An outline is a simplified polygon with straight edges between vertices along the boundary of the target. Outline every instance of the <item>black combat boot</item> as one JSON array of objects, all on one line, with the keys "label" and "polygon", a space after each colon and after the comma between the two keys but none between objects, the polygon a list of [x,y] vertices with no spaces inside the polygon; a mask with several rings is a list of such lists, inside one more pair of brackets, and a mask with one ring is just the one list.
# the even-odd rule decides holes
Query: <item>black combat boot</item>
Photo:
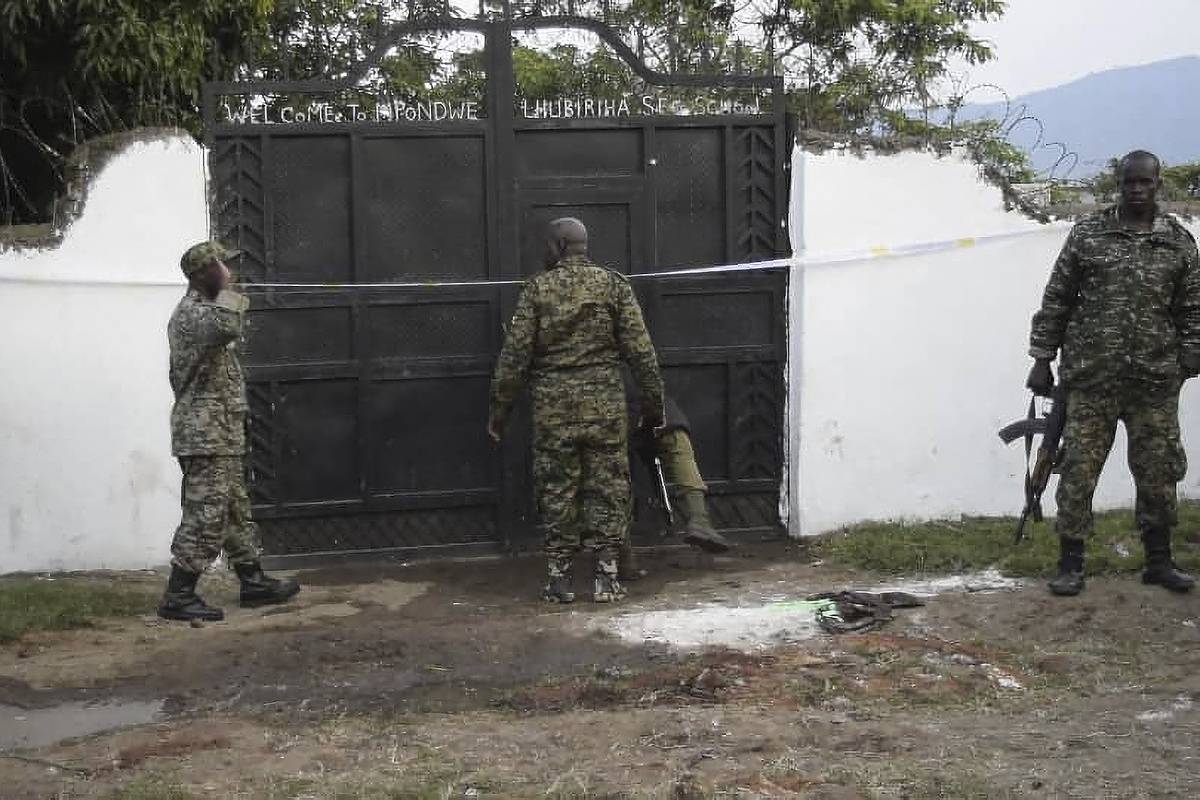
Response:
[{"label": "black combat boot", "polygon": [[173,565],[164,594],[157,611],[159,617],[170,620],[191,621],[219,621],[225,619],[222,609],[208,606],[200,596],[194,592],[200,575]]},{"label": "black combat boot", "polygon": [[1169,528],[1156,528],[1144,531],[1142,535],[1145,552],[1145,568],[1142,578],[1143,583],[1159,585],[1173,592],[1189,592],[1196,582],[1193,577],[1177,569],[1172,560],[1171,547],[1171,533]]},{"label": "black combat boot", "polygon": [[597,603],[606,603],[617,602],[625,597],[626,593],[619,580],[618,574],[617,557],[609,550],[599,550],[595,553],[594,576],[594,587],[593,600]]},{"label": "black combat boot", "polygon": [[618,576],[620,581],[635,581],[644,577],[648,574],[646,570],[639,568],[638,561],[631,542],[627,536],[620,549],[618,561]]},{"label": "black combat boot", "polygon": [[542,599],[547,602],[566,604],[573,603],[575,599],[573,573],[573,559],[550,559],[548,565],[548,581],[542,592]]},{"label": "black combat boot", "polygon": [[295,581],[287,579],[278,579],[267,576],[263,571],[259,561],[233,565],[241,585],[240,604],[244,609],[285,602],[300,591],[300,585]]},{"label": "black combat boot", "polygon": [[679,509],[685,524],[684,541],[690,545],[711,553],[720,553],[728,551],[731,547],[730,543],[714,529],[708,514],[705,493],[697,489],[686,489],[681,492],[679,498]]},{"label": "black combat boot", "polygon": [[1085,587],[1085,582],[1083,570],[1085,544],[1083,540],[1060,537],[1060,548],[1059,575],[1049,582],[1049,587],[1052,593],[1061,596],[1071,596],[1078,595]]}]

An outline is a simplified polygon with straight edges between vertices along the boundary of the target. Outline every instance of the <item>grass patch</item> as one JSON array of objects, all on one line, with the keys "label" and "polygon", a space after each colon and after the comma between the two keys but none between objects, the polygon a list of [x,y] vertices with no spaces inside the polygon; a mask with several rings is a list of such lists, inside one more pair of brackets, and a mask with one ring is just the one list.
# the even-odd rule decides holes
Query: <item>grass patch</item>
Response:
[{"label": "grass patch", "polygon": [[88,579],[59,579],[50,581],[21,578],[0,582],[0,643],[11,642],[30,632],[88,627],[101,618],[142,614],[153,608],[154,594],[145,586],[119,586]]},{"label": "grass patch", "polygon": [[[1028,527],[1026,541],[1014,546],[1015,518],[966,518],[955,522],[893,523],[868,523],[848,528],[814,543],[811,551],[831,563],[887,574],[903,575],[956,573],[995,567],[1009,576],[1043,577],[1055,574],[1058,555],[1058,541],[1051,521]],[[1090,575],[1123,573],[1139,570],[1143,564],[1142,544],[1129,510],[1097,514],[1095,534],[1089,542],[1084,567]],[[1183,542],[1183,533],[1200,530],[1200,504],[1186,503],[1180,506],[1174,553],[1176,562],[1187,571],[1200,572],[1200,547]]]},{"label": "grass patch", "polygon": [[176,784],[158,776],[151,775],[137,778],[127,785],[104,796],[104,800],[198,800],[197,796]]},{"label": "grass patch", "polygon": [[861,759],[857,768],[838,766],[828,768],[823,776],[825,782],[854,788],[861,793],[853,796],[900,798],[907,800],[1016,800],[1029,795],[996,785],[989,777],[970,769],[964,769],[952,761],[942,764],[936,771],[900,760],[879,762]]},{"label": "grass patch", "polygon": [[[291,777],[272,781],[265,785],[245,785],[236,789],[226,789],[220,796],[226,800],[447,800],[463,797],[468,785],[453,781],[422,780],[408,781],[377,777],[316,779]],[[103,796],[103,800],[200,800],[201,795],[184,788],[177,783],[158,775],[141,776],[123,787]],[[496,796],[485,791],[480,791],[480,797]]]},{"label": "grass patch", "polygon": [[892,789],[899,789],[902,797],[912,800],[945,800],[950,797],[959,800],[1005,800],[1021,796],[1009,790],[999,788],[983,777],[972,772],[960,771],[948,771],[935,773],[916,773],[896,779],[891,783],[885,785]]},{"label": "grass patch", "polygon": [[[305,778],[287,778],[280,781],[272,781],[268,786],[244,787],[232,795],[226,795],[231,800],[352,800],[443,800],[474,796],[485,797],[510,796],[503,786],[470,780],[462,776],[440,779],[428,775],[403,778],[392,778],[374,775],[361,775],[353,778],[342,776],[319,779]],[[467,793],[472,789],[476,790],[474,795]]]}]

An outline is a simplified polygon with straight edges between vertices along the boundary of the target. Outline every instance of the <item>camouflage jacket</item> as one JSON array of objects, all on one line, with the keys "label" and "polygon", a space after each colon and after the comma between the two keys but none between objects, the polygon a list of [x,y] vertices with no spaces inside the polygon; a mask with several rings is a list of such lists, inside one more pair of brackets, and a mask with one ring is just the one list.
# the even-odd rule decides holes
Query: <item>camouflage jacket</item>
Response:
[{"label": "camouflage jacket", "polygon": [[176,399],[171,415],[172,451],[176,457],[204,455],[238,456],[245,453],[246,443],[244,422],[246,409],[244,380],[237,352],[238,342],[243,330],[247,298],[231,291],[223,291],[211,302],[194,289],[190,289],[172,314],[168,327],[170,354],[169,378]]},{"label": "camouflage jacket", "polygon": [[1156,215],[1151,232],[1139,232],[1122,226],[1115,206],[1088,216],[1074,225],[1055,263],[1039,310],[1033,315],[1030,352],[1033,357],[1052,359],[1061,347],[1061,378],[1075,388],[1087,388],[1120,379],[1165,385],[1184,377],[1179,361],[1200,358],[1200,265],[1195,242],[1183,225],[1166,214]]},{"label": "camouflage jacket", "polygon": [[641,398],[643,414],[658,421],[663,413],[662,383],[655,353],[638,302],[625,276],[596,265],[584,256],[570,256],[529,280],[523,288],[498,360],[491,386],[491,420],[502,427],[524,382],[531,383],[535,418],[547,422],[591,421],[625,415],[625,401],[620,366],[627,362]]}]

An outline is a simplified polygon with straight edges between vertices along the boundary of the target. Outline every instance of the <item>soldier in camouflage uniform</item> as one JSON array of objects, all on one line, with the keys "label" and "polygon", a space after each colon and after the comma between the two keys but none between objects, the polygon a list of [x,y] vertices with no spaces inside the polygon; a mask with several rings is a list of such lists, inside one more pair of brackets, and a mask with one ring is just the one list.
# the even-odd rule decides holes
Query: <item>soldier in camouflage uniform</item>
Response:
[{"label": "soldier in camouflage uniform", "polygon": [[232,277],[224,261],[234,255],[217,242],[204,242],[191,247],[181,259],[181,267],[189,282],[189,290],[173,312],[167,329],[170,348],[170,381],[176,400],[171,414],[172,450],[182,466],[182,517],[172,543],[171,575],[157,613],[163,618],[182,620],[223,620],[223,611],[207,605],[195,591],[198,578],[222,551],[240,579],[242,607],[283,602],[300,591],[295,581],[268,578],[260,567],[256,525],[251,521],[250,504],[244,482],[243,461],[246,450],[245,413],[245,388],[237,351],[249,299],[228,289]]},{"label": "soldier in camouflage uniform", "polygon": [[1030,353],[1036,360],[1026,384],[1037,394],[1049,394],[1055,380],[1049,366],[1061,347],[1061,376],[1067,388],[1064,452],[1056,498],[1061,552],[1058,575],[1049,585],[1055,595],[1077,595],[1084,587],[1083,566],[1084,542],[1093,530],[1092,500],[1097,481],[1112,445],[1117,421],[1124,422],[1128,438],[1128,461],[1136,486],[1136,522],[1142,536],[1147,560],[1142,581],[1182,592],[1192,588],[1194,580],[1174,567],[1171,556],[1171,529],[1176,523],[1176,484],[1185,476],[1186,460],[1179,435],[1178,398],[1182,381],[1200,372],[1200,267],[1195,240],[1179,222],[1158,210],[1154,199],[1161,183],[1159,160],[1150,153],[1135,150],[1120,161],[1120,204],[1083,218],[1072,229],[1053,268],[1039,311],[1033,317]]},{"label": "soldier in camouflage uniform", "polygon": [[582,541],[591,539],[595,553],[594,601],[613,602],[625,596],[617,575],[617,553],[625,537],[631,516],[626,411],[620,364],[628,363],[641,396],[643,425],[659,426],[663,415],[662,385],[655,354],[637,301],[625,276],[592,263],[587,256],[587,230],[578,220],[567,218],[551,222],[547,244],[547,269],[528,281],[521,292],[492,380],[488,435],[499,442],[515,399],[525,382],[530,383],[533,406],[533,461],[535,493],[544,534],[549,576],[542,597],[548,601],[568,603],[574,601],[572,563]]}]

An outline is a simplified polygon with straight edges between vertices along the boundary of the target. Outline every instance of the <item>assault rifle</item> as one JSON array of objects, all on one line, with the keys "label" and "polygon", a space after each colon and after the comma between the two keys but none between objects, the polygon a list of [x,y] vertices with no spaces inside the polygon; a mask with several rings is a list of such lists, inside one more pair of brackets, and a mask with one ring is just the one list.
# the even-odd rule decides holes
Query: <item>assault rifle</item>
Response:
[{"label": "assault rifle", "polygon": [[657,503],[665,517],[668,529],[674,526],[674,515],[673,508],[666,482],[661,458],[657,454],[657,441],[653,429],[641,427],[635,435],[635,450],[647,469],[653,481]]},{"label": "assault rifle", "polygon": [[[1000,438],[1006,445],[1020,438],[1025,438],[1026,468],[1024,484],[1025,502],[1015,533],[1014,543],[1020,543],[1025,537],[1026,525],[1031,516],[1035,523],[1043,520],[1041,500],[1051,474],[1061,459],[1060,443],[1066,417],[1066,390],[1061,381],[1051,395],[1052,405],[1050,412],[1044,418],[1036,415],[1036,396],[1031,398],[1026,418],[1009,424],[999,431]],[[1033,449],[1033,438],[1036,434],[1042,436],[1031,471],[1030,460]]]}]

